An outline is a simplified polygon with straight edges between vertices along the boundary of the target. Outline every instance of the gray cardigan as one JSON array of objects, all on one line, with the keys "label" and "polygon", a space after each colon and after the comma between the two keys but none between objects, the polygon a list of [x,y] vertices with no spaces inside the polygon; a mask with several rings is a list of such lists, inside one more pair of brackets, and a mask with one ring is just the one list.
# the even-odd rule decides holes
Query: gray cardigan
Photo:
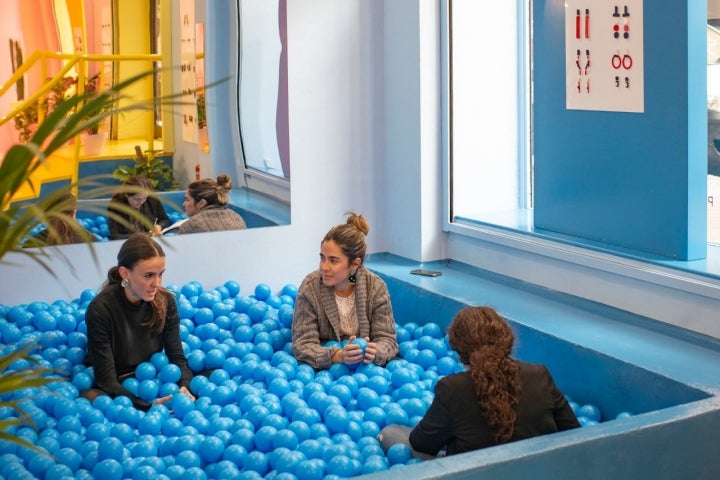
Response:
[{"label": "gray cardigan", "polygon": [[[292,346],[293,352],[298,361],[306,363],[317,369],[330,368],[332,355],[340,348],[322,346],[330,340],[341,341],[339,323],[339,317],[333,288],[323,285],[320,271],[316,270],[306,276],[298,290],[295,303],[292,330]],[[361,266],[356,273],[355,295],[356,317],[359,323],[359,337],[369,337],[371,341],[376,343],[377,351],[374,363],[383,365],[396,356],[398,349],[395,324],[390,297],[385,283],[380,277]]]},{"label": "gray cardigan", "polygon": [[244,219],[237,213],[233,210],[225,206],[215,205],[211,205],[203,208],[192,216],[184,223],[179,227],[178,234],[195,233],[243,229],[247,228]]}]

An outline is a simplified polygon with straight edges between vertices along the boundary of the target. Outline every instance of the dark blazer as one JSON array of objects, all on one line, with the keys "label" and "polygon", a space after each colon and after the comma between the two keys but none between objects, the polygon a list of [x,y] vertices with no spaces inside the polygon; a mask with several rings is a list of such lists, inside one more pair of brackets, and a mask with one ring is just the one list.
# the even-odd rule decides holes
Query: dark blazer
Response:
[{"label": "dark blazer", "polygon": [[[446,446],[448,455],[470,451],[496,445],[475,391],[475,386],[469,373],[464,372],[441,378],[436,385],[434,400],[423,418],[410,434],[410,444],[416,450],[432,455],[437,454],[440,449]],[[515,408],[517,418],[510,441],[514,441],[578,427],[579,423],[562,392],[558,389],[546,367],[542,365],[518,362],[521,391],[519,404]]]},{"label": "dark blazer", "polygon": [[[125,213],[113,208],[114,205],[121,203],[128,206],[127,200],[124,195],[112,200],[107,207],[108,213],[112,212],[126,219],[134,227],[131,229],[108,216],[109,239],[112,240],[129,238],[131,234],[139,232],[146,232],[148,229],[136,220],[131,218]],[[148,197],[145,203],[140,207],[139,211],[152,223],[156,223],[164,228],[170,225],[170,220],[160,200],[152,197]]]}]

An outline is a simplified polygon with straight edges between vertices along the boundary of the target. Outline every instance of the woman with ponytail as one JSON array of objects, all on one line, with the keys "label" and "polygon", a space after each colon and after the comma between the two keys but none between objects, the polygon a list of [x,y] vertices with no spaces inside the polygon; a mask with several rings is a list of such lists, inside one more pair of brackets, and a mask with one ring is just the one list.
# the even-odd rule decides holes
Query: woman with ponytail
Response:
[{"label": "woman with ponytail", "polygon": [[445,448],[447,456],[550,433],[580,427],[576,417],[563,394],[556,386],[550,373],[544,365],[526,363],[510,358],[515,337],[508,323],[494,310],[488,307],[468,307],[459,312],[448,329],[449,342],[467,369],[463,372],[447,376],[437,382],[433,401],[424,416],[412,431],[396,426],[386,427],[381,434],[381,441],[386,448],[400,441],[408,443],[420,458],[431,458]]},{"label": "woman with ponytail", "polygon": [[[95,383],[92,388],[82,393],[82,397],[92,400],[103,393],[111,397],[124,395],[130,398],[137,409],[148,410],[152,404],[137,397],[122,385],[123,380],[134,375],[136,367],[141,363],[149,361],[154,353],[164,352],[169,361],[180,368],[179,392],[192,396],[187,388],[193,375],[187,365],[179,333],[179,316],[173,294],[161,286],[162,278],[165,271],[165,254],[161,246],[145,233],[137,233],[130,236],[123,244],[117,256],[118,264],[108,270],[108,277],[100,291],[87,307],[85,319],[87,327],[88,347],[88,361],[94,367]],[[152,402],[159,404],[170,400],[172,396],[165,396]]]}]

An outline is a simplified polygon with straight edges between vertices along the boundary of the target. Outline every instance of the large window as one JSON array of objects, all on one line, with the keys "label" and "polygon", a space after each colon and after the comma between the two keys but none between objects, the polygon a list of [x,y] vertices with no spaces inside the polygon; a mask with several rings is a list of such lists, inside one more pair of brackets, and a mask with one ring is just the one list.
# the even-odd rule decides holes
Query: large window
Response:
[{"label": "large window", "polygon": [[[448,139],[447,150],[449,193],[449,221],[451,225],[490,226],[529,232],[533,230],[532,84],[532,0],[501,2],[493,5],[492,21],[488,21],[487,5],[475,0],[447,0],[443,3],[446,32],[443,36],[447,58],[445,70]],[[708,0],[708,243],[720,245],[720,0]]]},{"label": "large window", "polygon": [[237,118],[242,162],[238,162],[237,166],[240,170],[246,187],[288,203],[290,199],[290,179],[291,175],[289,143],[288,91],[287,0],[236,0],[238,41],[230,45],[237,48]]},{"label": "large window", "polygon": [[285,24],[286,2],[278,0],[240,0],[239,38],[238,104],[241,141],[245,165],[249,171],[246,175],[266,174],[266,178],[273,177],[290,179],[288,136],[287,101],[287,52]]},{"label": "large window", "polygon": [[708,100],[708,232],[708,241],[712,244],[720,244],[720,0],[708,0],[708,33],[707,54],[708,74],[707,78]]},{"label": "large window", "polygon": [[530,93],[528,60],[529,30],[527,10],[519,6],[520,2],[495,2],[490,22],[487,5],[476,0],[448,0],[446,4],[448,68],[446,80],[449,94],[448,123],[451,131],[447,153],[450,167],[451,196],[449,208],[452,222],[461,224],[478,222],[523,228],[531,217],[529,213],[532,206],[532,166],[529,144]]}]

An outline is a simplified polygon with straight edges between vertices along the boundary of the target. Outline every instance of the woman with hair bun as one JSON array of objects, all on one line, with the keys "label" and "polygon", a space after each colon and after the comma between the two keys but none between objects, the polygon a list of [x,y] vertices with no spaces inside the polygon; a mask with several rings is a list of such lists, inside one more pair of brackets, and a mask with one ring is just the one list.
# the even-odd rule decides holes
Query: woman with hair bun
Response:
[{"label": "woman with hair bun", "polygon": [[232,181],[227,174],[220,174],[216,180],[208,179],[199,180],[191,183],[186,190],[183,206],[189,219],[180,226],[178,234],[194,233],[243,229],[247,228],[245,221],[238,213],[227,207],[230,199],[230,192],[232,188]]},{"label": "woman with hair bun", "polygon": [[292,350],[297,359],[317,369],[325,369],[336,363],[355,365],[361,362],[384,365],[398,353],[394,318],[389,294],[385,282],[378,276],[364,267],[363,262],[367,248],[365,238],[369,231],[369,224],[364,216],[349,212],[347,221],[330,229],[321,242],[319,269],[307,275],[300,286],[296,297],[292,330]]},{"label": "woman with hair bun", "polygon": [[449,343],[466,367],[466,371],[441,378],[436,385],[434,398],[425,415],[414,429],[399,425],[391,425],[384,428],[380,435],[381,443],[386,450],[395,443],[406,443],[412,447],[414,455],[421,458],[432,458],[443,449],[450,455],[579,427],[579,422],[565,397],[555,384],[549,370],[544,365],[521,362],[510,357],[514,342],[514,335],[509,325],[494,309],[487,307],[468,307],[459,312],[448,329]]}]

